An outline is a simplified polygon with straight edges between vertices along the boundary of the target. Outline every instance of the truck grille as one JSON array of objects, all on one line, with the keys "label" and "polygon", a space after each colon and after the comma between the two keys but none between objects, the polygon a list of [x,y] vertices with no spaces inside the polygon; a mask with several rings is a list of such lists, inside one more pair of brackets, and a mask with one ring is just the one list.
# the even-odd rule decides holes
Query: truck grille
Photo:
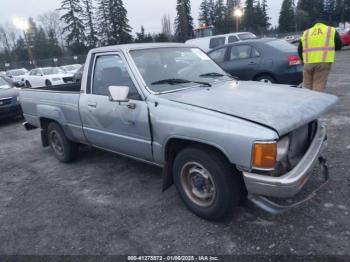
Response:
[{"label": "truck grille", "polygon": [[289,134],[290,144],[288,153],[287,158],[282,161],[278,163],[272,176],[279,176],[288,172],[294,168],[301,160],[304,156],[309,148],[316,134],[318,122],[315,121],[308,124],[297,129]]},{"label": "truck grille", "polygon": [[5,106],[11,104],[12,100],[12,98],[3,98],[1,99],[0,100],[0,106]]},{"label": "truck grille", "polygon": [[63,77],[63,79],[64,83],[71,82],[73,82],[73,77]]}]

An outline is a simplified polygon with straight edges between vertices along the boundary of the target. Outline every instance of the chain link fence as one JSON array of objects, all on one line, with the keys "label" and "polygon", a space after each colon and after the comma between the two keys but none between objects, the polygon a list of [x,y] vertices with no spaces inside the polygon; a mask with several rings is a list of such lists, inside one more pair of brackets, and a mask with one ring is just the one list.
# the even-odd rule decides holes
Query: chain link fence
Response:
[{"label": "chain link fence", "polygon": [[[73,64],[84,64],[86,59],[86,55],[80,55],[78,56],[68,56],[56,58],[44,59],[35,60],[36,66],[39,67],[53,67],[66,65]],[[35,66],[28,61],[20,61],[16,62],[0,63],[0,71],[4,71],[14,69],[21,68],[25,68],[29,70],[33,69],[34,67]]]}]

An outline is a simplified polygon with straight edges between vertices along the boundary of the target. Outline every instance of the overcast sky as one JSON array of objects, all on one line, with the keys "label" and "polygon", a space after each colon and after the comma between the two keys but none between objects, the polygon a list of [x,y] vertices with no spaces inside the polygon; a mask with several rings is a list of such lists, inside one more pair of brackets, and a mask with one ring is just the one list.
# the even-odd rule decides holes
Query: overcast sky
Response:
[{"label": "overcast sky", "polygon": [[[176,14],[175,8],[176,6],[176,0],[124,0],[124,3],[128,11],[128,17],[132,26],[134,31],[140,31],[141,24],[142,26],[143,24],[147,32],[159,32],[161,29],[161,18],[163,14],[169,14],[173,20]],[[35,18],[39,15],[48,11],[51,11],[60,7],[61,0],[1,0],[0,17],[0,23],[11,22],[14,17],[22,17],[26,18],[31,16]],[[269,14],[272,19],[272,24],[276,25],[278,20],[279,12],[282,0],[268,0],[269,8]],[[199,6],[202,0],[191,0],[192,6],[192,14],[196,21],[196,25],[199,11]]]}]

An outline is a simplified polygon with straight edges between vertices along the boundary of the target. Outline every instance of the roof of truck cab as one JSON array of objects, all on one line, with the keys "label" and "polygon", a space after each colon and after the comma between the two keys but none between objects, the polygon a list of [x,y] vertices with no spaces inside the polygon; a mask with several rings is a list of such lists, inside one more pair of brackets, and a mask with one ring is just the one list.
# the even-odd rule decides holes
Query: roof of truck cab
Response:
[{"label": "roof of truck cab", "polygon": [[123,51],[135,49],[148,49],[157,48],[176,47],[180,47],[178,48],[185,47],[191,47],[191,45],[180,43],[139,43],[135,44],[129,44],[117,45],[102,47],[93,49],[89,52],[96,53],[104,52]]}]

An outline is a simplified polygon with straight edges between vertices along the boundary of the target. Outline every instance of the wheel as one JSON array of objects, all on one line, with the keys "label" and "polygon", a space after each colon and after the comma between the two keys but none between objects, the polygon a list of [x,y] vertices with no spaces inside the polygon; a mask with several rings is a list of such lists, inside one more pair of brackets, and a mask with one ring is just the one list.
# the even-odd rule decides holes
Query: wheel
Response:
[{"label": "wheel", "polygon": [[74,161],[76,159],[78,151],[78,147],[77,144],[69,140],[65,135],[62,129],[57,123],[53,122],[49,124],[47,132],[49,143],[56,156],[58,160],[62,162],[67,163]]},{"label": "wheel", "polygon": [[51,86],[52,84],[50,80],[46,80],[45,83],[46,86]]},{"label": "wheel", "polygon": [[263,82],[269,84],[276,83],[276,80],[271,76],[267,74],[263,74],[265,75],[261,75],[256,78],[256,82],[257,81]]},{"label": "wheel", "polygon": [[27,88],[31,88],[31,85],[29,81],[27,80],[25,83],[25,84]]},{"label": "wheel", "polygon": [[189,147],[181,151],[175,158],[173,169],[174,180],[178,192],[187,207],[196,215],[205,219],[215,221],[224,219],[228,217],[233,213],[234,209],[240,202],[242,194],[242,182],[239,175],[225,158],[215,151],[202,147]]}]

